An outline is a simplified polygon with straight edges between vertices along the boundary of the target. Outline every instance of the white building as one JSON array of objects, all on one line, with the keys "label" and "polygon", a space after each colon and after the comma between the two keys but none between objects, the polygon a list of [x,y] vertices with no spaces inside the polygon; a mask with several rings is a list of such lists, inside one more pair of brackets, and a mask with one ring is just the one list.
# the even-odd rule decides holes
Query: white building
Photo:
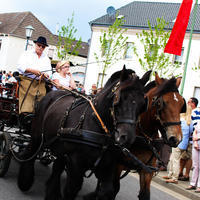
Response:
[{"label": "white building", "polygon": [[[156,25],[156,19],[163,17],[166,22],[171,22],[168,28],[172,30],[173,22],[177,15],[181,3],[146,2],[142,2],[134,1],[116,10],[117,14],[124,16],[125,21],[124,28],[128,28],[128,30],[125,34],[128,38],[127,45],[132,42],[134,42],[138,49],[142,49],[141,45],[137,38],[136,33],[140,33],[143,29],[148,30],[148,20],[150,20],[151,25]],[[96,52],[97,54],[100,47],[99,37],[102,34],[101,31],[107,29],[109,25],[113,24],[113,16],[107,14],[90,22],[92,33],[91,43],[88,56],[88,62],[86,76],[85,87],[88,92],[94,82],[98,84],[98,80],[101,75],[102,71],[102,64],[97,64],[94,54]],[[196,25],[195,23],[194,29],[187,71],[183,96],[187,99],[193,96],[197,97],[200,102],[200,73],[193,72],[192,68],[200,65],[200,20],[200,5],[198,5],[197,16]],[[124,58],[116,63],[111,68],[106,71],[107,76],[105,80],[114,72],[121,69],[124,64],[129,68],[135,70],[140,77],[143,73],[137,59],[134,55],[130,55],[125,49],[122,49],[121,52],[124,56]],[[172,61],[177,61],[181,62],[183,67],[185,63],[188,46],[190,32],[191,26],[191,19],[190,19],[183,44],[183,50],[181,56],[171,56]]]},{"label": "white building", "polygon": [[[34,28],[33,33],[28,43],[27,50],[35,47],[33,41],[36,40],[40,36],[45,36],[49,45],[45,50],[47,54],[52,61],[52,67],[54,67],[58,60],[56,49],[56,45],[58,40],[58,36],[53,34],[46,28],[44,24],[37,19],[31,12],[17,12],[13,13],[0,13],[0,70],[12,71],[12,72],[16,70],[17,65],[19,57],[25,49],[27,41],[26,37],[25,28],[30,25]],[[74,56],[69,60],[76,66],[70,68],[74,76],[75,81],[82,83],[84,82],[86,66],[87,61],[88,49],[89,45],[85,42],[82,42],[79,52],[78,56]]]}]

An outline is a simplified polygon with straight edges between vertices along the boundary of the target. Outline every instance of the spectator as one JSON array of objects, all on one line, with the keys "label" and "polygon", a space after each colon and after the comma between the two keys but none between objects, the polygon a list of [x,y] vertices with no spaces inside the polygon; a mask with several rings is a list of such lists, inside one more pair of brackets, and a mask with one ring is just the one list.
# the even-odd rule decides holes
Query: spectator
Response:
[{"label": "spectator", "polygon": [[10,75],[10,79],[9,77],[7,83],[16,83],[17,81],[13,75],[15,73],[16,73],[15,71],[12,75],[12,72]]},{"label": "spectator", "polygon": [[85,90],[82,84],[80,83],[79,83],[77,88],[77,92],[78,91],[82,93],[85,93]]},{"label": "spectator", "polygon": [[56,87],[53,87],[53,90],[65,88],[67,88],[71,90],[72,89],[76,89],[76,85],[72,75],[69,69],[70,65],[70,62],[65,60],[64,61],[58,62],[56,68],[56,72],[53,74],[52,79],[56,85]]},{"label": "spectator", "polygon": [[[184,181],[189,181],[189,177],[190,171],[192,167],[192,133],[190,136],[189,142],[190,140],[188,147],[186,151],[182,156],[180,161],[180,165],[179,180]],[[188,102],[188,106],[189,105],[193,108],[191,118],[192,118],[193,126],[194,128],[196,125],[198,120],[200,120],[200,110],[198,107],[197,109],[198,101],[196,98],[192,97],[191,97]],[[185,175],[183,175],[183,171],[185,167],[186,168],[185,173]]]},{"label": "spectator", "polygon": [[4,69],[2,76],[2,83],[4,86],[7,80],[7,78],[6,71]]},{"label": "spectator", "polygon": [[8,79],[12,76],[12,72],[10,70],[7,74],[7,79]]},{"label": "spectator", "polygon": [[192,178],[190,182],[190,186],[185,189],[190,190],[196,189],[195,192],[200,193],[200,121],[198,121],[195,127],[195,129],[193,135],[193,139],[192,156],[192,161],[193,165]]},{"label": "spectator", "polygon": [[167,171],[167,167],[169,160],[172,149],[169,145],[166,144],[165,143],[161,149],[160,153],[160,157],[162,161],[164,164],[164,166],[161,165],[161,162],[158,161],[158,164],[157,164],[160,171]]},{"label": "spectator", "polygon": [[2,69],[0,72],[0,83],[2,83]]},{"label": "spectator", "polygon": [[92,84],[92,89],[91,87],[90,95],[94,96],[95,95],[97,94],[97,88],[96,84]]},{"label": "spectator", "polygon": [[173,183],[177,184],[178,182],[179,171],[180,165],[180,160],[181,156],[187,148],[189,140],[190,135],[193,131],[193,126],[191,118],[192,109],[190,105],[189,106],[188,104],[186,113],[182,113],[181,116],[181,128],[183,135],[182,141],[180,143],[177,148],[172,148],[172,152],[170,156],[170,160],[168,166],[168,176],[165,176],[162,178],[167,179],[166,182],[167,183]]}]

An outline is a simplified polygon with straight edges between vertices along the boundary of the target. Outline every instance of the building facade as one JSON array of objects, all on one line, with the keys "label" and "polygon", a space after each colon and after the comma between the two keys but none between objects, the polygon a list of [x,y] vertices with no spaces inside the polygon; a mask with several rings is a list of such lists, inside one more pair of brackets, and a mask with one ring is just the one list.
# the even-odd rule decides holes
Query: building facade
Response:
[{"label": "building facade", "polygon": [[[18,61],[21,54],[25,51],[26,45],[27,45],[27,50],[31,50],[34,46],[34,41],[40,36],[45,36],[49,45],[45,50],[45,52],[49,57],[52,61],[52,67],[54,67],[58,61],[56,45],[58,40],[58,36],[52,33],[30,12],[17,12],[15,13],[0,13],[0,70],[12,71],[13,72],[16,70]],[[89,45],[85,42],[82,42],[81,47],[77,56],[72,56],[70,59],[74,66],[71,69],[75,80],[78,84],[78,82],[83,83],[85,78],[85,73],[87,60],[88,50]],[[31,25],[34,29],[33,33],[27,44],[27,37],[26,39],[25,27]]]},{"label": "building facade", "polygon": [[[149,29],[148,24],[148,19],[152,26],[156,25],[156,18],[164,18],[166,22],[170,22],[166,30],[171,30],[174,24],[180,5],[179,3],[148,2],[138,2],[133,1],[133,2],[120,8],[115,11],[119,16],[123,16],[125,20],[123,27],[127,28],[127,32],[123,35],[128,37],[127,46],[134,42],[141,55],[143,54],[143,49],[140,42],[137,37],[136,34]],[[91,43],[89,50],[88,59],[88,63],[86,73],[85,87],[87,91],[89,91],[93,83],[99,84],[99,79],[100,79],[103,67],[102,63],[97,63],[94,55],[95,53],[99,54],[100,44],[99,39],[102,33],[102,30],[106,30],[113,22],[113,16],[107,14],[90,22],[92,32]],[[188,64],[183,95],[187,100],[192,96],[196,97],[200,100],[200,73],[193,70],[193,68],[200,66],[200,51],[199,47],[200,43],[200,5],[198,5],[197,14],[197,19],[194,28],[189,59]],[[124,55],[122,59],[117,62],[111,67],[106,71],[106,76],[105,81],[109,78],[112,73],[118,70],[121,70],[124,64],[129,68],[135,70],[138,75],[142,76],[144,72],[141,68],[137,57],[132,54],[125,49],[121,49],[121,55]],[[172,62],[180,62],[183,70],[185,64],[188,47],[190,31],[192,23],[191,21],[193,14],[192,12],[183,44],[182,56],[171,55]]]}]

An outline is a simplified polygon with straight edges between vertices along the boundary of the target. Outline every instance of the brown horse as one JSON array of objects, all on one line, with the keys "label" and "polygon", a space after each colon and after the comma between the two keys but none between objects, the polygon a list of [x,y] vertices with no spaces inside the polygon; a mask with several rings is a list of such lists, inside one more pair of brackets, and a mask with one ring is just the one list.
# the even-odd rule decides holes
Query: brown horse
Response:
[{"label": "brown horse", "polygon": [[[147,142],[155,141],[159,136],[158,130],[162,135],[163,139],[165,143],[172,147],[176,147],[181,140],[182,139],[182,135],[180,119],[180,113],[185,111],[185,101],[178,91],[179,86],[182,78],[173,78],[169,80],[163,79],[160,78],[156,72],[155,79],[156,86],[148,90],[148,85],[146,95],[149,99],[149,107],[146,113],[141,114],[140,119],[140,123],[138,123],[137,132],[137,136],[143,136]],[[145,149],[140,146],[134,144],[131,149],[131,152],[135,155],[142,161],[146,164],[153,166],[156,166],[156,156],[155,154],[147,144]],[[139,196],[138,196],[140,200],[150,200],[150,186],[153,175],[153,173],[147,173],[143,170],[139,171],[140,181],[140,187]]]},{"label": "brown horse", "polygon": [[[182,78],[172,78],[169,80],[160,78],[156,72],[155,74],[155,80],[147,85],[145,89],[146,96],[149,98],[149,104],[147,112],[141,114],[139,122],[137,125],[136,133],[138,137],[132,146],[130,151],[140,160],[147,165],[155,167],[156,165],[156,159],[159,158],[155,147],[156,142],[159,137],[159,130],[162,135],[163,139],[165,143],[172,147],[176,147],[181,140],[182,139],[182,135],[180,119],[180,113],[184,111],[186,105],[183,97],[179,94],[178,89]],[[154,173],[149,173],[144,170],[138,171],[140,178],[140,187],[139,196],[138,196],[140,200],[150,200],[150,186],[152,178]],[[120,178],[122,170],[127,169],[123,166],[118,166],[118,170],[113,180],[115,187],[115,196],[110,199],[114,200],[120,188]],[[98,185],[96,191],[85,196],[85,199],[89,200],[93,200],[98,193]]]}]

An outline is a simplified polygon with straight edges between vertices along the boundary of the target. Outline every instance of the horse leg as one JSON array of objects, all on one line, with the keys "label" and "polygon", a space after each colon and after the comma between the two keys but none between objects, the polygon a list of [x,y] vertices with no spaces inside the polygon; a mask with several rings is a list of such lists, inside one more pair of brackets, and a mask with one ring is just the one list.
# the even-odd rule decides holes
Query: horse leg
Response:
[{"label": "horse leg", "polygon": [[18,186],[21,191],[28,191],[30,189],[34,182],[34,174],[35,176],[34,170],[34,166],[35,160],[32,160],[32,161],[21,163],[19,170],[18,179],[18,183],[17,181]]},{"label": "horse leg", "polygon": [[54,161],[52,169],[52,173],[46,184],[45,199],[46,200],[59,200],[61,199],[60,182],[60,177],[65,168],[65,163],[63,159],[58,158]]},{"label": "horse leg", "polygon": [[140,189],[139,194],[138,196],[139,200],[150,200],[150,186],[152,178],[152,174],[144,172],[145,171],[142,171],[139,173],[140,177]]},{"label": "horse leg", "polygon": [[30,189],[34,182],[34,178],[35,174],[34,170],[34,166],[37,154],[36,156],[36,154],[38,151],[42,141],[41,140],[40,136],[38,134],[40,133],[38,129],[37,131],[37,127],[39,130],[39,126],[34,125],[33,128],[30,133],[31,137],[31,141],[24,151],[22,152],[20,152],[20,159],[24,161],[20,163],[18,178],[17,184],[21,191],[27,191]]},{"label": "horse leg", "polygon": [[25,161],[20,163],[20,164],[18,176],[18,183],[17,181],[18,186],[21,191],[28,191],[32,186],[34,182],[34,175],[35,177],[34,167],[36,156],[36,155],[32,158],[31,158],[36,150],[34,150],[32,143],[30,143],[21,155],[20,158],[22,160],[24,160]]},{"label": "horse leg", "polygon": [[117,183],[116,179],[117,167],[116,163],[112,163],[114,164],[110,166],[111,167],[104,169],[106,168],[101,168],[96,174],[97,177],[99,182],[98,189],[96,192],[97,196],[96,195],[96,200],[114,200],[116,195],[119,190],[119,180]]},{"label": "horse leg", "polygon": [[83,178],[85,170],[85,166],[83,166],[83,163],[76,161],[80,159],[77,159],[73,160],[73,157],[67,164],[67,176],[65,185],[63,193],[64,194],[64,198],[62,199],[73,200],[76,198],[78,192],[81,190],[83,182]]}]

